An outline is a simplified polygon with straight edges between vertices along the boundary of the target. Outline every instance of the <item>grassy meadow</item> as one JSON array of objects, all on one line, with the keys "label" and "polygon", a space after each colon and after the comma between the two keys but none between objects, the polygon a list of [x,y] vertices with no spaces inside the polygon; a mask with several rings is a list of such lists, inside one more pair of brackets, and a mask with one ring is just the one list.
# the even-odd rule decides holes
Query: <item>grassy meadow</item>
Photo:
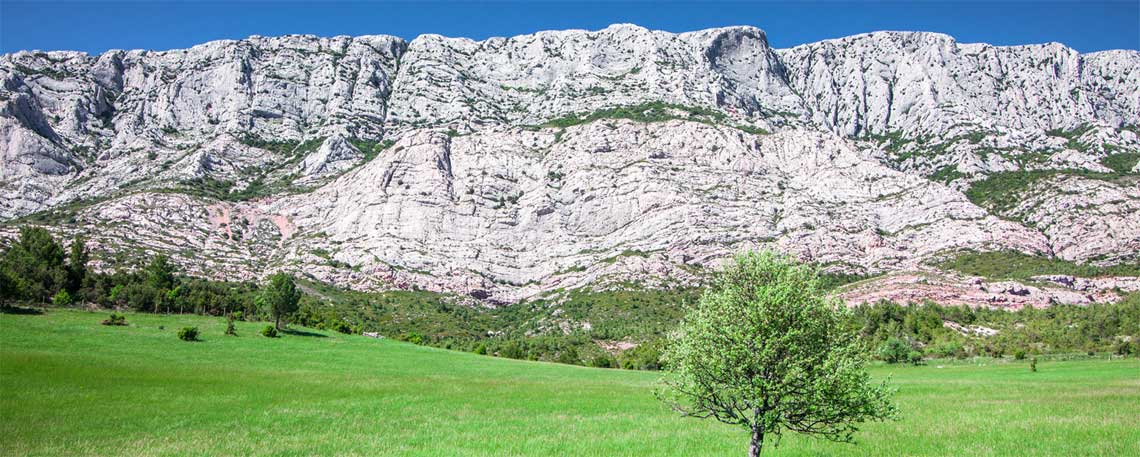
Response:
[{"label": "grassy meadow", "polygon": [[[714,422],[679,418],[651,395],[658,373],[600,369],[504,359],[301,328],[274,340],[257,334],[266,323],[237,322],[238,337],[223,337],[224,319],[186,315],[127,314],[128,327],[99,326],[107,314],[53,309],[41,315],[0,314],[0,455],[356,455],[483,456],[528,455],[647,456],[746,455],[746,431]],[[1026,362],[938,363],[918,367],[875,365],[876,377],[891,377],[902,416],[900,421],[867,425],[852,446],[785,434],[778,448],[766,448],[764,455],[793,456],[858,455],[1140,455],[1140,359],[1040,362],[1034,374]],[[199,326],[203,342],[182,342],[175,335],[180,326]]]}]

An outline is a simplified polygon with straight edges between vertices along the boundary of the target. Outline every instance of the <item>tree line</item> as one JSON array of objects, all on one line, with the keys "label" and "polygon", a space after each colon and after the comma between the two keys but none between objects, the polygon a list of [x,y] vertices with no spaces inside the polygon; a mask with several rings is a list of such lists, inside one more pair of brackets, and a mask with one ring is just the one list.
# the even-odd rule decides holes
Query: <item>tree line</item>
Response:
[{"label": "tree line", "polygon": [[[653,290],[571,292],[568,299],[558,305],[564,317],[594,323],[592,330],[577,329],[567,334],[542,330],[550,304],[539,300],[486,312],[451,303],[445,296],[424,291],[392,291],[377,293],[349,291],[318,283],[306,283],[311,293],[302,293],[292,278],[273,276],[264,284],[215,281],[184,275],[164,254],[153,255],[137,269],[96,272],[87,266],[91,257],[81,236],[64,246],[43,228],[27,227],[0,252],[0,307],[18,303],[65,306],[85,302],[106,308],[158,313],[191,313],[251,320],[261,319],[347,333],[377,331],[389,337],[421,344],[511,358],[550,361],[589,366],[649,370],[660,370],[664,337],[680,320],[683,303],[691,303],[700,295],[698,290],[665,291]],[[1131,294],[1119,303],[1082,306],[1056,305],[1047,308],[1012,311],[933,304],[904,305],[888,302],[856,306],[843,318],[871,356],[887,362],[919,362],[929,358],[1021,357],[1057,353],[1113,353],[1123,355],[1140,353],[1140,294]],[[998,332],[992,335],[968,335],[946,326],[943,322],[990,327]],[[599,343],[626,340],[638,345],[613,354]]]},{"label": "tree line", "polygon": [[18,236],[0,255],[0,306],[7,307],[20,303],[45,305],[68,306],[78,303],[90,303],[109,308],[125,308],[140,312],[163,313],[189,313],[219,316],[232,316],[242,319],[272,319],[280,329],[283,320],[296,311],[301,296],[291,276],[279,273],[271,276],[264,286],[243,282],[214,281],[183,275],[167,256],[158,254],[150,258],[142,268],[132,271],[96,272],[89,268],[90,255],[83,237],[75,237],[66,249],[45,229],[37,227],[22,227]]}]

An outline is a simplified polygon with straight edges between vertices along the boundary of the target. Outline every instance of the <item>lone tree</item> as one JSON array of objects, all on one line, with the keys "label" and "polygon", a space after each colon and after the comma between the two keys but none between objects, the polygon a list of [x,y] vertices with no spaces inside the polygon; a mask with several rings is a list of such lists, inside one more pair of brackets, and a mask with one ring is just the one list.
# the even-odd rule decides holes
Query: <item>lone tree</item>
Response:
[{"label": "lone tree", "polygon": [[750,456],[759,456],[766,437],[779,437],[784,429],[850,443],[859,423],[894,418],[896,410],[889,400],[891,392],[885,384],[873,384],[864,368],[865,356],[853,332],[844,324],[845,309],[822,292],[814,269],[772,252],[738,254],[687,314],[662,356],[668,374],[657,396],[684,415],[715,420],[746,427],[751,431]]},{"label": "lone tree", "polygon": [[258,297],[261,306],[267,310],[275,319],[275,328],[281,329],[281,321],[283,317],[294,312],[298,309],[298,303],[301,293],[297,290],[292,276],[284,273],[277,273],[270,276],[268,284],[262,290]]}]

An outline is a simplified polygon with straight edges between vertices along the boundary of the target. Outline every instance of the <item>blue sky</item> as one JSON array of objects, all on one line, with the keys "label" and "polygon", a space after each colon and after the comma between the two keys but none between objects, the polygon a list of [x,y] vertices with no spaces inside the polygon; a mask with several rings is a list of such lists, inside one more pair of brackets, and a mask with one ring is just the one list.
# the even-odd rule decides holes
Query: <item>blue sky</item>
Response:
[{"label": "blue sky", "polygon": [[360,2],[245,1],[241,2],[164,1],[99,2],[95,1],[27,2],[0,0],[0,53],[26,49],[56,50],[65,49],[98,53],[110,49],[178,49],[211,40],[301,33],[328,36],[341,35],[392,34],[410,39],[424,33],[477,38],[517,35],[541,30],[575,28],[600,29],[612,23],[631,22],[650,28],[679,32],[726,25],[754,25],[766,30],[774,47],[782,47],[876,30],[916,30],[944,32],[963,42],[985,42],[1004,45],[1058,41],[1084,52],[1108,49],[1140,49],[1140,0],[1123,0],[1092,2],[1048,1],[985,2],[981,1],[855,2],[824,1],[778,2],[521,2]]}]

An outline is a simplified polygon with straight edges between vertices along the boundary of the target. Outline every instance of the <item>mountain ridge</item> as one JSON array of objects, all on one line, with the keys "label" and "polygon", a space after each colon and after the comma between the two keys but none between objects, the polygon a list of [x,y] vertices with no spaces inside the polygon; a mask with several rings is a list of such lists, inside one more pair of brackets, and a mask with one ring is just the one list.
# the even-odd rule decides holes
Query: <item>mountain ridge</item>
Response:
[{"label": "mountain ridge", "polygon": [[[963,250],[1009,250],[1081,262],[1134,263],[1140,251],[1140,186],[1136,185],[1140,94],[1140,51],[1081,53],[1051,44],[1009,47],[957,43],[951,36],[926,32],[876,32],[774,50],[759,27],[736,26],[675,34],[617,24],[598,31],[552,31],[479,41],[424,34],[410,41],[391,36],[334,37],[292,36],[221,40],[172,51],[109,51],[99,55],[22,52],[0,56],[1,218],[16,222],[47,218],[62,231],[105,229],[97,243],[110,258],[117,252],[171,251],[189,270],[250,279],[277,268],[307,273],[321,280],[370,288],[418,286],[513,302],[562,288],[605,283],[699,281],[700,271],[740,248],[772,246],[837,270],[866,274],[927,270],[935,259]],[[1031,173],[1011,191],[1022,205],[999,205],[970,188]],[[181,254],[177,239],[198,248],[197,255]]]}]

